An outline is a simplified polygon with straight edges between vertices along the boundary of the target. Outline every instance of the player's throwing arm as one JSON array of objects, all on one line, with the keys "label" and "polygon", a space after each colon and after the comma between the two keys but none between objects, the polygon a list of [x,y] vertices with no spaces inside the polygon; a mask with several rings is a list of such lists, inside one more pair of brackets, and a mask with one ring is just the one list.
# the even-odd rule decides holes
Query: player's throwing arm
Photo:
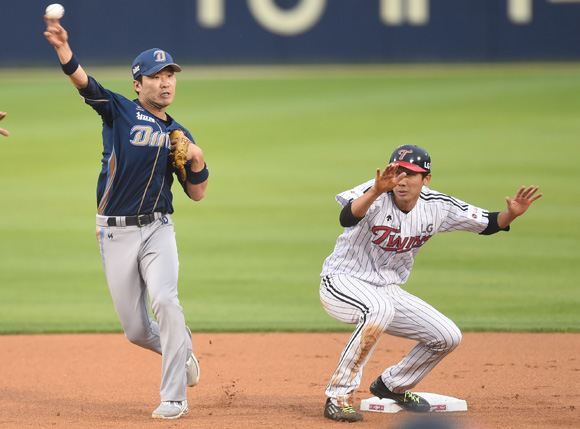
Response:
[{"label": "player's throwing arm", "polygon": [[56,51],[63,71],[68,76],[75,87],[81,89],[86,87],[88,83],[88,76],[79,63],[68,43],[68,33],[60,24],[59,19],[52,18],[45,14],[44,19],[47,27],[44,34],[48,41],[52,44]]}]

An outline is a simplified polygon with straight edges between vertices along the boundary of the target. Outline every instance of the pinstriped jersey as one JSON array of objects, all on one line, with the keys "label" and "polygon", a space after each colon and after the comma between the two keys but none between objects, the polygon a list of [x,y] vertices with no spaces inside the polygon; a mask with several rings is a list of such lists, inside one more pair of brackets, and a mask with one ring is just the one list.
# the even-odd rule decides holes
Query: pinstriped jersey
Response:
[{"label": "pinstriped jersey", "polygon": [[[89,76],[89,85],[79,91],[86,104],[90,105],[101,117],[103,122],[102,129],[103,149],[102,168],[98,179],[97,194],[98,214],[108,216],[126,216],[156,212],[173,213],[171,186],[173,182],[173,168],[168,156],[170,152],[170,131],[181,128],[193,143],[193,138],[188,131],[168,115],[168,121],[161,120],[143,108],[138,100],[131,100],[104,88],[93,78]],[[182,183],[184,190],[186,185]]]},{"label": "pinstriped jersey", "polygon": [[[375,200],[361,221],[352,227],[347,227],[337,240],[333,253],[324,261],[321,277],[328,275],[347,274],[376,286],[395,284],[400,285],[406,282],[411,272],[415,257],[419,250],[435,233],[459,230],[481,233],[487,226],[489,212],[442,193],[423,187],[415,207],[407,214],[396,207],[392,192],[384,193]],[[336,199],[343,207],[353,200],[363,195],[374,183],[374,179],[350,190],[337,194]]]}]

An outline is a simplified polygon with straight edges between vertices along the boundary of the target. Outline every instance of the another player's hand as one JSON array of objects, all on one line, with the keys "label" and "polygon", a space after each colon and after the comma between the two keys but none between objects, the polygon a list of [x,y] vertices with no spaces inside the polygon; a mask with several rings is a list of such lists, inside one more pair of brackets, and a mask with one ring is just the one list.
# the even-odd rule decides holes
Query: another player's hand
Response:
[{"label": "another player's hand", "polygon": [[377,169],[375,182],[373,186],[378,193],[388,192],[395,188],[398,184],[406,175],[404,172],[397,175],[398,164],[394,163],[390,163],[381,173],[380,169]]},{"label": "another player's hand", "polygon": [[[0,128],[0,134],[5,136],[9,136],[10,133],[7,130]],[[6,113],[4,112],[0,112],[0,120],[2,120],[6,115]]]},{"label": "another player's hand", "polygon": [[539,188],[538,186],[530,186],[527,188],[523,185],[517,192],[513,199],[506,196],[507,209],[511,216],[515,218],[525,213],[531,204],[543,195],[542,193],[535,195]]},{"label": "another player's hand", "polygon": [[46,30],[44,34],[48,41],[57,49],[63,47],[68,41],[68,35],[65,29],[60,25],[59,20],[48,18],[45,14],[44,19],[47,26]]}]

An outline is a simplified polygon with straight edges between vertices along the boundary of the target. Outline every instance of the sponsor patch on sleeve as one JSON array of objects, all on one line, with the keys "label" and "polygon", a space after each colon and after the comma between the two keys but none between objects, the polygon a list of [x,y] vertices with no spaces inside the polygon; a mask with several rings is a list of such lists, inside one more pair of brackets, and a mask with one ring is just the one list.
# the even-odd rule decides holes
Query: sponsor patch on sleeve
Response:
[{"label": "sponsor patch on sleeve", "polygon": [[475,220],[480,221],[483,219],[483,210],[480,208],[470,205],[468,207],[468,217]]}]

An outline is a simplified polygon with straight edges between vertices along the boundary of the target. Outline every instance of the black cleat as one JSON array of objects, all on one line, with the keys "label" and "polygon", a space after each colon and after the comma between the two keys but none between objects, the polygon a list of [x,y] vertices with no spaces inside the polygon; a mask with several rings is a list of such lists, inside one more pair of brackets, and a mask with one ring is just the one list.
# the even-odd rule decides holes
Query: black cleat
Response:
[{"label": "black cleat", "polygon": [[430,403],[423,398],[407,390],[404,394],[399,394],[392,392],[387,388],[382,380],[381,375],[370,385],[370,392],[381,399],[385,398],[394,400],[404,409],[408,411],[419,413],[430,412]]},{"label": "black cleat", "polygon": [[336,421],[345,422],[355,422],[362,421],[364,417],[359,413],[351,406],[343,407],[341,408],[337,406],[332,402],[331,398],[328,398],[325,407],[324,412],[324,416],[329,419]]}]

